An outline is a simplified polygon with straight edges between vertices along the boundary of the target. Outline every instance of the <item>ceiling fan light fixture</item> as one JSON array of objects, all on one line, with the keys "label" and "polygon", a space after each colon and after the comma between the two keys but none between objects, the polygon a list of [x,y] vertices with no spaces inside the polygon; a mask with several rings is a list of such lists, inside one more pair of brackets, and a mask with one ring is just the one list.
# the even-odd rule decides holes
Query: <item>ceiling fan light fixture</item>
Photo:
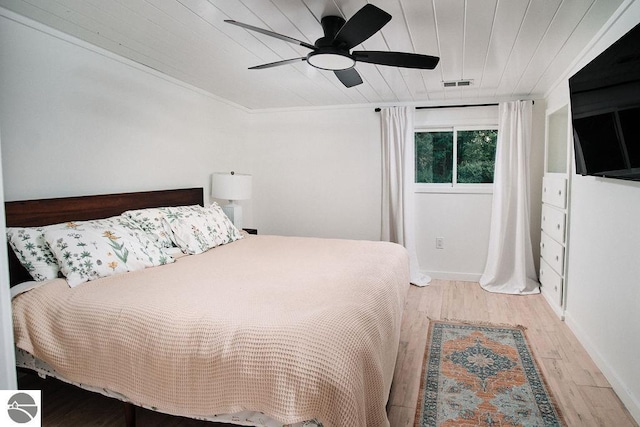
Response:
[{"label": "ceiling fan light fixture", "polygon": [[320,69],[333,71],[350,69],[354,66],[356,61],[350,55],[337,52],[333,52],[311,51],[307,57],[307,62],[314,67]]}]

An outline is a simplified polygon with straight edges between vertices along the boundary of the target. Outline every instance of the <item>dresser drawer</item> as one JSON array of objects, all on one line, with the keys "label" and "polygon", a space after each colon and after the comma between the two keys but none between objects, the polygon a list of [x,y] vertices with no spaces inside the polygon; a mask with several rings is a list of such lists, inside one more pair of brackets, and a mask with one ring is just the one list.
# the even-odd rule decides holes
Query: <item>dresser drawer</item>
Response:
[{"label": "dresser drawer", "polygon": [[565,223],[565,213],[548,205],[543,204],[542,208],[541,225],[541,229],[553,239],[560,243],[564,243],[566,221]]},{"label": "dresser drawer", "polygon": [[541,233],[540,253],[542,258],[546,261],[549,266],[555,270],[560,276],[564,276],[564,246],[552,239],[549,235],[544,232]]},{"label": "dresser drawer", "polygon": [[543,203],[547,203],[563,209],[566,207],[566,195],[567,181],[565,177],[561,176],[543,176],[543,186],[542,199]]},{"label": "dresser drawer", "polygon": [[563,280],[542,258],[540,261],[540,275],[541,291],[550,298],[549,299],[561,306],[562,306],[562,288]]}]

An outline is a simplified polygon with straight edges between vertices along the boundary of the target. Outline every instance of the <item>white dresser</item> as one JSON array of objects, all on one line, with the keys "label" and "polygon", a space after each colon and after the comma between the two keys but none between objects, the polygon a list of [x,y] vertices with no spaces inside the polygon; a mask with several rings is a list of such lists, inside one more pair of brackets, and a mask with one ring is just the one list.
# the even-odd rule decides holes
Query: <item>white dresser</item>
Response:
[{"label": "white dresser", "polygon": [[563,285],[565,274],[565,258],[567,191],[567,178],[562,174],[546,174],[543,178],[542,212],[541,217],[540,269],[539,276],[542,291],[550,302],[560,308],[563,306]]},{"label": "white dresser", "polygon": [[543,178],[541,223],[540,262],[539,278],[542,292],[554,310],[562,318],[564,314],[564,306],[566,287],[566,273],[565,262],[567,255],[567,240],[570,176],[568,172],[570,168],[570,149],[569,144],[570,138],[569,113],[567,105],[546,114],[545,171]]}]

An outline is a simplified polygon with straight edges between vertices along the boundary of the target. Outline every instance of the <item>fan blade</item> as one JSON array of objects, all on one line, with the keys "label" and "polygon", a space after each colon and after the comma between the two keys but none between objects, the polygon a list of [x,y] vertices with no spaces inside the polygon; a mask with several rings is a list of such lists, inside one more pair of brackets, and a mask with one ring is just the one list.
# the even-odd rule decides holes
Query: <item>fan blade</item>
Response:
[{"label": "fan blade", "polygon": [[349,19],[338,32],[335,38],[335,43],[344,45],[347,49],[351,49],[366,40],[378,31],[392,19],[391,15],[375,6],[371,4],[367,4]]},{"label": "fan blade", "polygon": [[348,88],[358,85],[363,83],[363,82],[358,72],[353,68],[342,70],[335,70],[334,73],[343,84]]},{"label": "fan blade", "polygon": [[298,40],[294,38],[277,33],[257,27],[232,20],[225,20],[224,22],[244,28],[250,30],[258,32],[265,35],[273,37],[295,44],[314,50],[317,48],[310,44],[303,41]]},{"label": "fan blade", "polygon": [[394,66],[406,68],[431,69],[436,67],[440,58],[432,56],[411,53],[378,51],[355,51],[351,54],[357,61],[383,65]]},{"label": "fan blade", "polygon": [[262,69],[274,67],[302,61],[306,61],[306,57],[301,57],[299,58],[295,58],[278,61],[255,66],[248,68],[251,69]]}]

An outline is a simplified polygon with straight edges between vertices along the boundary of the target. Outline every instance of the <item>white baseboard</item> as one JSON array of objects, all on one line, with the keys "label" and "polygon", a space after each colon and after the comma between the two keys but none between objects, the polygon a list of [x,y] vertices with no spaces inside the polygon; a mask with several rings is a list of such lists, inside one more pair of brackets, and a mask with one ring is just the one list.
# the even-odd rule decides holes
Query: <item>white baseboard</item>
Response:
[{"label": "white baseboard", "polygon": [[565,320],[565,314],[564,309],[552,300],[553,297],[546,293],[547,292],[542,291],[541,293],[545,298],[547,302],[550,307],[556,314],[561,320]]},{"label": "white baseboard", "polygon": [[448,272],[426,271],[423,272],[428,275],[433,279],[451,280],[456,281],[461,281],[478,282],[482,274],[467,273],[455,272]]},{"label": "white baseboard", "polygon": [[564,311],[565,322],[585,349],[591,358],[609,382],[612,388],[635,420],[640,424],[640,403],[629,391],[624,381],[620,379],[616,372],[602,356],[595,345],[593,344],[588,335],[572,317],[568,311]]}]

